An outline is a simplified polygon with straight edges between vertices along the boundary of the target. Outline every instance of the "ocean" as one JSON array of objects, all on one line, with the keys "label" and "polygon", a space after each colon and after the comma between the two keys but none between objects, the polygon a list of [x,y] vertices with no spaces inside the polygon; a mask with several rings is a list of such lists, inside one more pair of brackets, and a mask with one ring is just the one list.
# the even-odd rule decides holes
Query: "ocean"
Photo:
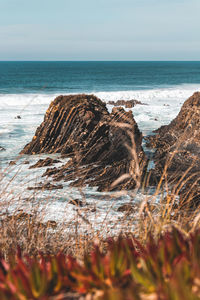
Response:
[{"label": "ocean", "polygon": [[[200,62],[90,62],[44,62],[0,62],[0,144],[5,150],[0,152],[1,190],[0,194],[1,202],[1,209],[12,211],[17,208],[28,210],[33,209],[40,199],[40,209],[45,211],[45,217],[57,220],[63,219],[66,207],[72,218],[75,208],[67,204],[69,199],[81,198],[82,193],[79,189],[69,188],[68,183],[64,183],[64,190],[49,192],[31,194],[27,187],[39,182],[44,169],[34,170],[28,169],[29,165],[23,163],[26,159],[33,162],[42,156],[28,157],[17,157],[20,151],[32,138],[37,127],[42,122],[44,114],[50,103],[56,96],[69,94],[84,93],[94,94],[104,101],[125,99],[123,100],[137,99],[149,105],[137,105],[132,110],[139,127],[144,136],[152,133],[152,131],[162,125],[167,124],[177,115],[184,101],[196,91],[200,90]],[[107,211],[110,206],[110,220],[118,220],[121,213],[117,213],[117,207],[134,197],[134,201],[140,201],[146,196],[142,193],[133,196],[132,192],[114,197],[112,193],[97,193],[95,188],[86,188],[84,192],[88,203],[95,206],[99,216],[99,224],[104,219],[105,215],[109,215]],[[95,212],[95,216],[90,214],[88,218],[98,223],[98,218]],[[16,164],[10,166],[9,162],[17,159]],[[52,200],[46,205],[47,198]],[[112,107],[108,105],[110,111]]]}]

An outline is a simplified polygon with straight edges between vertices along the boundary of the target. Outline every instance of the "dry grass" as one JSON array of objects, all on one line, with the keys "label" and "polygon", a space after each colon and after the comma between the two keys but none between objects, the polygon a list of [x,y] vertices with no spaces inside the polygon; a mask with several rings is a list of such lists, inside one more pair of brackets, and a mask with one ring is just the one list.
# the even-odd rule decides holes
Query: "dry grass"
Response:
[{"label": "dry grass", "polygon": [[[193,209],[185,207],[182,210],[178,202],[178,195],[170,193],[173,192],[165,187],[165,191],[158,193],[157,189],[153,195],[146,195],[145,199],[140,203],[134,203],[135,191],[133,191],[132,198],[130,205],[124,212],[120,214],[120,219],[118,219],[112,224],[112,228],[118,227],[118,231],[112,230],[108,227],[109,223],[109,211],[112,210],[113,202],[108,208],[100,229],[95,227],[88,219],[87,214],[84,208],[77,207],[75,217],[73,222],[57,223],[54,221],[43,221],[39,210],[39,206],[34,208],[34,212],[28,213],[19,209],[11,214],[5,214],[1,216],[0,227],[0,246],[1,252],[5,257],[19,245],[24,253],[35,255],[39,252],[55,254],[61,250],[67,254],[72,254],[77,258],[81,259],[84,253],[90,251],[93,243],[97,243],[104,247],[104,241],[109,236],[113,236],[134,234],[144,245],[150,232],[153,233],[154,237],[158,237],[171,226],[175,226],[186,233],[191,232],[200,226],[200,214],[198,208]],[[87,231],[82,231],[83,225],[87,227]],[[84,194],[82,194],[82,201],[85,201]],[[50,197],[47,202],[47,207],[49,201],[53,201]],[[123,191],[116,194],[123,195]],[[68,210],[66,205],[66,215]]]}]

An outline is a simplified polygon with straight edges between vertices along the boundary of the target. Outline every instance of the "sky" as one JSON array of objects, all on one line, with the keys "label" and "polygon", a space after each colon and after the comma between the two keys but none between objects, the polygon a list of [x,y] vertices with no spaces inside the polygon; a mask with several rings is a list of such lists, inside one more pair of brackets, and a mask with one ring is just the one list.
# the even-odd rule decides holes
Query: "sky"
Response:
[{"label": "sky", "polygon": [[200,0],[0,0],[0,60],[200,60]]}]

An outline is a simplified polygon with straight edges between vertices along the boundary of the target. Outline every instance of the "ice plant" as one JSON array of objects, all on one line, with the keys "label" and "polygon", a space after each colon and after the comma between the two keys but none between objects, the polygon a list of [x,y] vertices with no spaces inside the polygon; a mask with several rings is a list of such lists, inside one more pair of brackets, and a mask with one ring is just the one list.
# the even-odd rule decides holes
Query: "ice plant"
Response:
[{"label": "ice plant", "polygon": [[150,235],[147,244],[143,245],[136,239],[132,236],[126,237],[119,236],[117,240],[109,239],[105,242],[105,248],[103,251],[99,245],[94,245],[91,253],[85,255],[81,263],[72,257],[59,253],[55,255],[47,255],[41,254],[36,257],[31,257],[26,255],[22,255],[20,249],[6,261],[2,256],[0,260],[0,299],[50,299],[54,296],[58,299],[67,299],[67,292],[75,292],[81,295],[91,294],[94,299],[127,299],[131,300],[148,299],[170,299],[193,300],[200,299],[200,229],[188,235],[173,227],[156,240]]}]

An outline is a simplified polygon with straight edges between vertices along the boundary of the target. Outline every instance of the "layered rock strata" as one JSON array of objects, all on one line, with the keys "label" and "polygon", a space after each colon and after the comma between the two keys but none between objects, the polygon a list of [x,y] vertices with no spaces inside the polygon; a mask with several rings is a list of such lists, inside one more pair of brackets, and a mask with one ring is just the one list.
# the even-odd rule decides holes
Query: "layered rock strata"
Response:
[{"label": "layered rock strata", "polygon": [[177,117],[168,125],[160,127],[159,129],[155,131],[156,134],[147,138],[147,146],[155,148],[154,160],[155,164],[155,172],[160,179],[162,175],[169,183],[173,183],[174,187],[181,196],[183,198],[188,201],[193,199],[196,203],[200,201],[200,190],[199,186],[200,180],[200,109],[200,92],[196,92],[188,99],[184,103]]},{"label": "layered rock strata", "polygon": [[71,158],[68,163],[58,168],[52,168],[47,170],[45,175],[50,176],[57,181],[63,179],[67,181],[72,180],[71,185],[82,186],[86,184],[93,186],[97,186],[99,191],[128,188],[134,188],[142,179],[147,162],[147,160],[141,145],[142,141],[142,135],[134,119],[131,111],[125,112],[123,108],[119,107],[113,109],[110,115],[105,104],[95,96],[80,94],[81,95],[60,96],[55,99],[50,105],[45,115],[44,120],[37,130],[31,142],[27,144],[21,152],[21,154],[56,153],[60,153]]}]

